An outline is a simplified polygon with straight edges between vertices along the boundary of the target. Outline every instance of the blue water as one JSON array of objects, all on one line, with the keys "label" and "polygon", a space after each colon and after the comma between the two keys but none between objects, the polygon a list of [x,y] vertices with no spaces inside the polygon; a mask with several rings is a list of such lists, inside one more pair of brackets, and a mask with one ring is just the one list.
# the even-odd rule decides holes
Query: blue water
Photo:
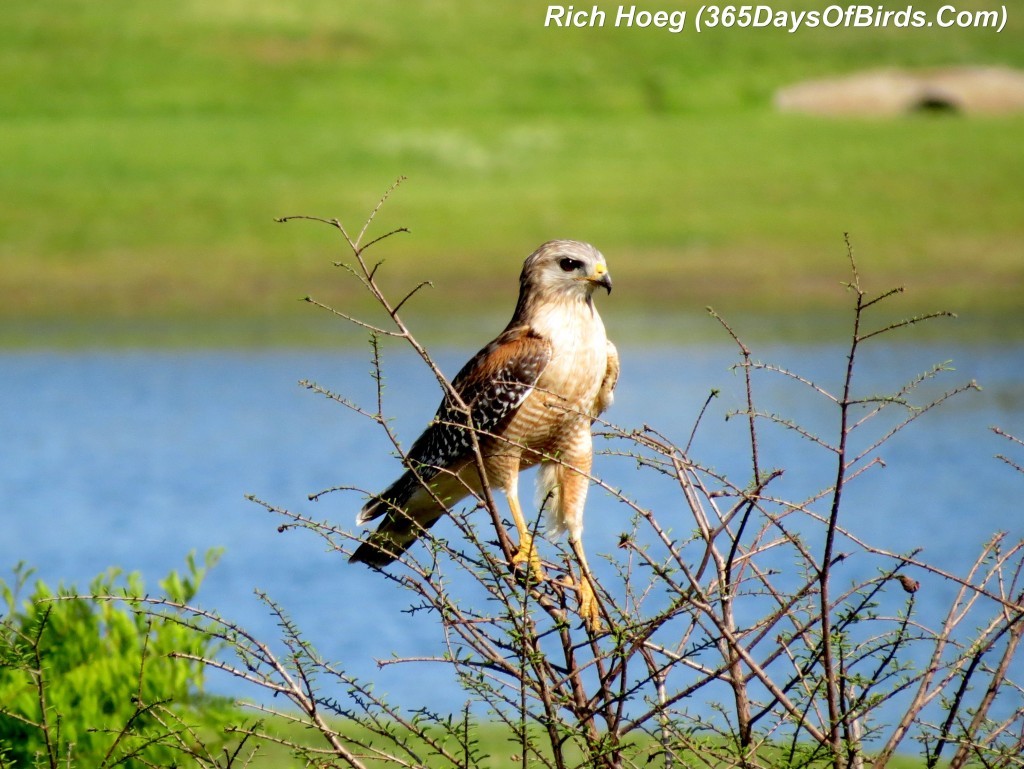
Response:
[{"label": "blue water", "polygon": [[[182,569],[185,553],[222,545],[227,551],[200,591],[199,602],[270,640],[277,637],[276,624],[252,591],[263,589],[284,607],[322,654],[403,704],[421,704],[424,691],[433,707],[459,707],[464,699],[440,666],[376,668],[376,660],[393,656],[437,654],[440,642],[403,610],[410,599],[377,574],[348,564],[306,531],[277,533],[280,520],[243,497],[248,494],[347,527],[362,502],[358,493],[334,493],[313,504],[306,495],[340,484],[378,490],[392,480],[399,466],[379,428],[344,407],[296,384],[307,378],[376,410],[369,351],[218,351],[12,352],[0,354],[0,434],[2,438],[0,567],[26,561],[45,581],[86,587],[92,577],[113,565],[141,572],[151,590],[170,569]],[[993,531],[1006,529],[1015,539],[1024,536],[1023,477],[992,456],[1014,448],[988,430],[992,424],[1024,436],[1024,347],[991,345],[881,346],[868,351],[859,367],[862,394],[879,394],[947,359],[958,369],[926,385],[933,395],[975,378],[984,389],[962,395],[921,420],[876,453],[887,462],[850,486],[843,520],[879,547],[900,552],[923,546],[926,557],[949,570],[964,570]],[[726,412],[742,406],[742,374],[729,369],[737,358],[729,345],[623,350],[622,379],[610,418],[623,427],[653,426],[683,444],[710,390],[720,389],[695,438],[692,453],[700,461],[746,481],[745,419],[725,419]],[[439,395],[435,381],[416,358],[396,347],[385,349],[386,409],[406,446],[433,413]],[[778,429],[764,432],[762,465],[787,469],[773,490],[784,497],[824,485],[834,471],[794,432]],[[826,433],[835,426],[835,412],[787,378],[760,372],[756,379],[758,405]],[[845,361],[841,347],[773,345],[757,351],[757,358],[787,365],[826,388],[838,388]],[[654,509],[674,516],[682,504],[670,484],[637,474],[632,460],[599,455],[594,472]],[[586,543],[591,553],[611,552],[629,520],[623,506],[595,488],[587,509]],[[252,697],[258,693],[224,675],[211,676],[211,690]],[[950,586],[920,574],[922,601],[949,598]],[[451,375],[472,350],[445,350],[438,360]],[[594,556],[599,576],[606,567]]]}]

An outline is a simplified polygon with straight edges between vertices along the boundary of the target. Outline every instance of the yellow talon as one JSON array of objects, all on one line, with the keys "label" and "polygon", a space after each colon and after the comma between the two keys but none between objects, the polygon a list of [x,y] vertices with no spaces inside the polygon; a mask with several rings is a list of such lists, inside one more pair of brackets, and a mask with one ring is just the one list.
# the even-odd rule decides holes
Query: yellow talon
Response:
[{"label": "yellow talon", "polygon": [[537,584],[546,581],[547,575],[534,546],[532,536],[528,535],[523,538],[517,551],[513,556],[511,560],[512,567],[517,570],[522,569],[527,566],[533,574]]},{"label": "yellow talon", "polygon": [[602,623],[600,613],[600,606],[593,589],[587,576],[581,575],[579,586],[580,599],[579,608],[579,614],[588,628],[592,632],[600,632],[602,628]]}]

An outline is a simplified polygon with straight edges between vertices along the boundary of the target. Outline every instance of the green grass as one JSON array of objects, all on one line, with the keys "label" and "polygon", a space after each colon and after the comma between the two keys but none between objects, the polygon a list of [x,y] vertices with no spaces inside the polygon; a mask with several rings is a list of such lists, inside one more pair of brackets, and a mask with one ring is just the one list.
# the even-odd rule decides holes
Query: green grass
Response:
[{"label": "green grass", "polygon": [[[188,0],[171,4],[55,0],[13,5],[0,28],[0,308],[1,343],[40,327],[123,321],[258,322],[290,328],[307,310],[296,299],[310,293],[350,307],[356,288],[329,264],[345,253],[329,228],[272,222],[286,213],[337,216],[355,228],[397,175],[410,177],[381,214],[375,232],[407,225],[413,232],[379,248],[394,288],[432,279],[423,312],[477,312],[513,302],[508,293],[522,257],[551,236],[590,239],[607,254],[616,282],[615,304],[624,310],[717,307],[769,312],[812,311],[835,302],[837,283],[845,277],[844,231],[851,233],[862,269],[879,288],[905,282],[913,307],[941,307],[1020,320],[1024,306],[1024,116],[984,118],[910,116],[899,119],[827,119],[777,114],[770,105],[775,88],[801,79],[880,66],[932,66],[962,63],[1024,65],[1024,13],[1014,13],[1003,33],[980,30],[732,30],[674,35],[659,30],[544,30],[542,3],[379,2]],[[692,1],[649,6],[694,8]]]},{"label": "green grass", "polygon": [[[523,765],[518,758],[521,753],[520,744],[510,729],[496,722],[475,723],[471,728],[478,760],[472,764],[477,769],[514,769]],[[316,731],[287,722],[284,718],[266,718],[262,724],[262,731],[292,744],[317,749],[327,749],[327,741]],[[246,765],[253,769],[301,769],[307,765],[296,756],[294,750],[278,743],[264,741],[259,744],[252,761]],[[643,765],[646,751],[650,754],[649,766],[658,767],[662,765],[654,738],[641,733],[637,738],[646,748],[633,756],[636,765]],[[925,766],[925,761],[912,756],[898,755],[889,761],[889,769],[919,769]],[[705,754],[687,761],[685,756],[677,756],[676,765],[683,766],[708,765],[709,756]],[[352,726],[336,725],[341,734],[358,735],[364,740],[368,738],[367,734]],[[447,742],[448,749],[461,757],[461,753],[453,738]],[[382,762],[369,760],[368,767],[388,766]],[[582,760],[581,755],[570,755],[573,765]],[[407,743],[416,751],[417,739],[409,739]],[[427,766],[448,766],[443,762],[428,762]],[[419,755],[428,755],[430,751],[422,751]]]}]

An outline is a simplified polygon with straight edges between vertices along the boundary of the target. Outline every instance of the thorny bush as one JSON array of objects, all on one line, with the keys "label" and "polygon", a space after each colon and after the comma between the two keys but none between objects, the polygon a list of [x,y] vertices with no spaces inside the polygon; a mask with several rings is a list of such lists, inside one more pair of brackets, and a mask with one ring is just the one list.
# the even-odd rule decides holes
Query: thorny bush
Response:
[{"label": "thorny bush", "polygon": [[[898,301],[899,290],[868,294],[848,243],[850,332],[839,382],[831,387],[775,364],[759,362],[732,326],[712,312],[736,352],[744,405],[730,416],[744,424],[746,469],[731,475],[706,465],[690,451],[716,401],[710,395],[683,446],[648,425],[633,430],[602,421],[595,425],[606,453],[634,462],[637,490],[654,477],[671,482],[679,501],[669,509],[649,509],[628,492],[594,477],[591,482],[616,500],[629,523],[603,569],[598,593],[606,619],[602,630],[587,630],[573,613],[575,595],[559,577],[579,569],[568,549],[555,543],[546,567],[555,580],[525,582],[510,566],[506,515],[489,488],[450,514],[455,531],[447,538],[433,531],[382,576],[408,595],[424,634],[435,633],[440,651],[434,662],[446,664],[469,701],[463,713],[440,713],[428,703],[413,712],[388,703],[366,682],[323,659],[276,603],[265,597],[283,632],[273,643],[212,612],[195,610],[183,621],[179,606],[151,604],[150,615],[173,617],[226,643],[234,656],[179,655],[224,670],[289,703],[289,708],[250,707],[313,727],[324,739],[315,749],[268,735],[257,725],[238,730],[255,739],[275,739],[289,744],[312,765],[382,766],[719,767],[885,767],[895,753],[918,751],[925,765],[1024,767],[1024,704],[1018,650],[1024,623],[1023,542],[995,532],[966,574],[954,574],[911,552],[889,552],[864,539],[846,510],[847,488],[882,463],[882,448],[927,412],[975,387],[970,381],[921,400],[922,386],[948,375],[941,364],[883,395],[862,392],[857,368],[866,347],[948,312],[880,322],[879,309]],[[366,241],[367,233],[392,186],[354,237],[339,220],[307,217],[336,229],[351,254],[340,264],[379,304],[385,321],[373,323],[308,299],[368,333],[378,388],[376,402],[365,406],[311,382],[302,383],[377,425],[402,458],[406,457],[389,421],[383,388],[385,341],[409,346],[449,394],[450,383],[402,318],[401,309],[424,284],[393,300],[377,281],[381,263],[367,261],[367,251],[403,229]],[[765,432],[782,429],[796,436],[829,468],[827,478],[794,494],[776,492],[786,471],[766,449]],[[758,383],[766,376],[785,377],[830,411],[834,430],[817,432],[762,403]],[[255,500],[281,519],[280,530],[307,529],[341,556],[351,554],[359,535],[342,526]],[[955,588],[944,613],[925,613],[917,600],[920,577],[927,576]],[[503,765],[483,753],[480,730],[503,729],[512,758]],[[852,579],[844,564],[863,563],[872,576]],[[341,486],[322,492],[354,496],[375,490]]]}]

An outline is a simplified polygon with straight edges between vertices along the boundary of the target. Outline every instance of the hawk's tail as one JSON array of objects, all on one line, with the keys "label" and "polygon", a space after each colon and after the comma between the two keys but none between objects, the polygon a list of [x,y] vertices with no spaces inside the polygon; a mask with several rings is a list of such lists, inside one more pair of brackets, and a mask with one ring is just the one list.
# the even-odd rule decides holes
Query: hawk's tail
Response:
[{"label": "hawk's tail", "polygon": [[411,513],[397,509],[391,509],[378,528],[358,547],[349,560],[353,563],[364,563],[372,567],[382,568],[396,560],[417,540],[424,530],[433,525],[444,511],[434,513],[429,519],[418,515],[414,518]]},{"label": "hawk's tail", "polygon": [[435,498],[423,488],[421,480],[408,471],[383,493],[370,500],[362,509],[355,520],[360,526],[383,515],[383,520],[375,531],[358,547],[349,560],[354,563],[363,563],[380,569],[396,560],[430,527],[446,512],[446,508],[439,506]]}]

